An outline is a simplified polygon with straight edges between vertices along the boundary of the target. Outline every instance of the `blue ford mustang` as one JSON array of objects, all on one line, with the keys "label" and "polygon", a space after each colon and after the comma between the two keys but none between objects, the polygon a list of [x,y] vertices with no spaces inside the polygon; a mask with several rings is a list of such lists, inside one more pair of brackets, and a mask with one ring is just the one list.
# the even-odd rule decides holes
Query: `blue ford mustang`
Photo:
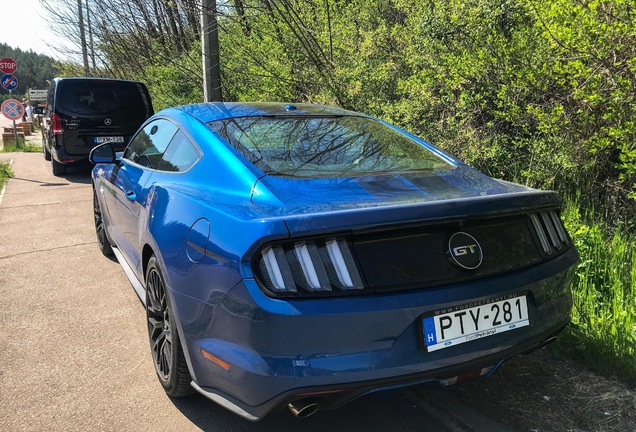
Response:
[{"label": "blue ford mustang", "polygon": [[572,304],[569,285],[578,255],[559,218],[560,200],[554,192],[537,190],[488,177],[424,141],[386,123],[362,114],[324,106],[263,103],[209,103],[166,109],[151,117],[138,131],[123,154],[115,154],[109,143],[95,148],[91,154],[96,233],[101,250],[106,256],[114,253],[145,306],[152,357],[159,380],[170,396],[183,396],[195,390],[247,419],[258,420],[277,407],[289,407],[297,416],[307,416],[319,409],[333,408],[372,391],[429,382],[451,386],[491,372],[512,356],[532,351],[551,341],[567,325]]}]

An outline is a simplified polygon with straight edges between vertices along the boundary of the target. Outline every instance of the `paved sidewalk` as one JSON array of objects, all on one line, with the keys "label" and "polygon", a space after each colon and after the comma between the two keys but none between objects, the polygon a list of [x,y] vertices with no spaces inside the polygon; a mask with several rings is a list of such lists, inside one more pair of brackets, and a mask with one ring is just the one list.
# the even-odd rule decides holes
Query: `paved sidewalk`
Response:
[{"label": "paved sidewalk", "polygon": [[50,166],[41,153],[0,153],[0,160],[13,159],[14,178],[9,180],[0,208],[0,341],[0,431],[147,430],[194,430],[198,429],[172,403],[156,380],[148,347],[144,310],[117,263],[102,256],[96,244],[93,222],[90,178],[86,172],[60,178],[52,175]]}]

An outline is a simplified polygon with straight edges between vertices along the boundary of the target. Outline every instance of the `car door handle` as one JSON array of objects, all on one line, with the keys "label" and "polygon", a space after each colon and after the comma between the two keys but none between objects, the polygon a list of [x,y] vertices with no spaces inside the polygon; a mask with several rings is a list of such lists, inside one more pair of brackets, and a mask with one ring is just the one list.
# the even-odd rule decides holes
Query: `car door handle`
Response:
[{"label": "car door handle", "polygon": [[134,191],[127,191],[126,194],[126,198],[131,201],[134,201],[136,199],[136,195]]}]

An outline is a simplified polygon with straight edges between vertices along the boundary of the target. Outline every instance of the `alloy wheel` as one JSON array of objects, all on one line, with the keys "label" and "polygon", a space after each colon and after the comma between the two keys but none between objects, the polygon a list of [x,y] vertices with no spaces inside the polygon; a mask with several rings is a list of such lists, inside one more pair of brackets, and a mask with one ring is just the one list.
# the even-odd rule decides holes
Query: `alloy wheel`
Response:
[{"label": "alloy wheel", "polygon": [[147,319],[151,348],[154,364],[159,378],[164,381],[169,381],[172,364],[173,334],[171,328],[170,315],[166,296],[165,287],[162,279],[156,268],[151,268],[147,277]]},{"label": "alloy wheel", "polygon": [[98,198],[96,193],[94,190],[93,194],[94,200],[94,219],[95,225],[96,235],[98,242],[99,247],[103,254],[107,256],[113,255],[113,252],[105,230],[104,222]]}]

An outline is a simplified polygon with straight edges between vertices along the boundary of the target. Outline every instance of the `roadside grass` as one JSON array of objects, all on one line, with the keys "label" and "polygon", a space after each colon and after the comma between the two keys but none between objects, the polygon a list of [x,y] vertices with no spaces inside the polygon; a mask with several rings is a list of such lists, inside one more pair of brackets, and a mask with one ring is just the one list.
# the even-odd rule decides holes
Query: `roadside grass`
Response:
[{"label": "roadside grass", "polygon": [[0,162],[0,191],[1,191],[4,185],[5,185],[9,178],[13,176],[14,174],[8,161],[4,161]]},{"label": "roadside grass", "polygon": [[587,209],[581,215],[578,198],[564,199],[563,219],[581,258],[572,287],[574,300],[574,306],[572,314],[572,324],[562,336],[560,345],[570,356],[580,359],[593,369],[607,375],[615,375],[624,379],[632,385],[636,385],[636,236],[619,227],[607,228],[611,225],[594,214],[594,209]]},{"label": "roadside grass", "polygon": [[0,152],[4,153],[19,152],[42,152],[42,146],[38,145],[27,144],[23,138],[18,138],[18,142],[19,148],[16,148],[15,143],[16,142],[12,142],[4,145],[4,148]]}]

